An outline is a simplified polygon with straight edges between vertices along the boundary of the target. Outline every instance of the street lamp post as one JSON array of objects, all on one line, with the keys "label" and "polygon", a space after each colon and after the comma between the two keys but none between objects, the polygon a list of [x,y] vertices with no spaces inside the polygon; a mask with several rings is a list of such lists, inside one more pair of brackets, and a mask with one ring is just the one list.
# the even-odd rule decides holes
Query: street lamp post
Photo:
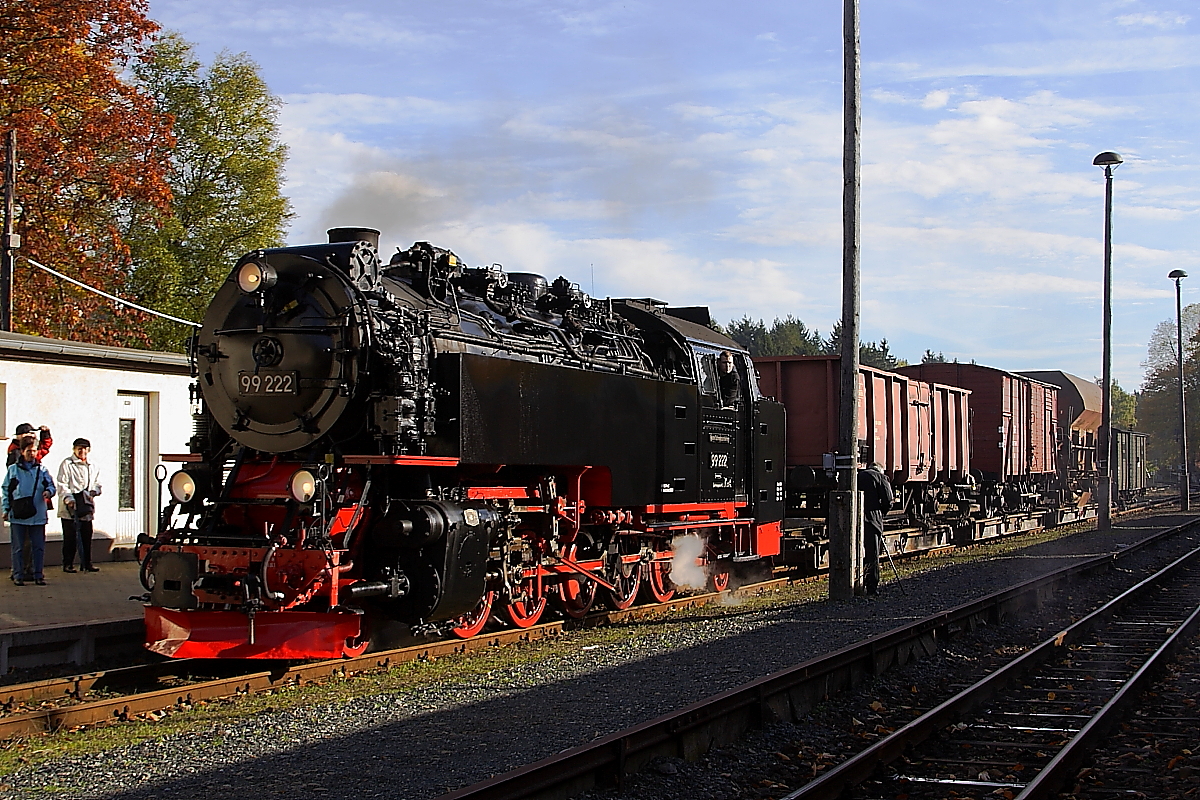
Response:
[{"label": "street lamp post", "polygon": [[1103,312],[1103,353],[1102,422],[1097,441],[1097,462],[1099,476],[1098,495],[1099,504],[1097,529],[1101,531],[1111,530],[1111,491],[1110,453],[1111,410],[1111,296],[1112,274],[1111,266],[1112,244],[1112,211],[1113,171],[1124,161],[1116,152],[1106,151],[1096,156],[1092,165],[1104,167],[1106,184],[1104,251]]},{"label": "street lamp post", "polygon": [[1190,480],[1187,447],[1186,414],[1184,380],[1184,359],[1182,327],[1181,280],[1189,276],[1185,271],[1177,269],[1169,273],[1169,278],[1175,280],[1176,292],[1178,372],[1179,384],[1180,420],[1180,455],[1181,461],[1180,484],[1180,502],[1182,511],[1190,511]]}]

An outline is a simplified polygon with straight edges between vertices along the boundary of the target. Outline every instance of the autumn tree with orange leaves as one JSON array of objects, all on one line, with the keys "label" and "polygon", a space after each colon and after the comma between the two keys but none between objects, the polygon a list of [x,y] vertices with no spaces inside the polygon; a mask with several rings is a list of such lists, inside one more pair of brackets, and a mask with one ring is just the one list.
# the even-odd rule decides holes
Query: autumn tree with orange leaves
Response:
[{"label": "autumn tree with orange leaves", "polygon": [[[18,140],[18,194],[22,212],[16,230],[24,237],[20,253],[87,283],[120,295],[130,271],[129,250],[120,234],[137,218],[163,212],[170,208],[171,192],[165,179],[172,140],[170,117],[156,110],[153,100],[120,77],[129,66],[145,58],[157,25],[146,16],[147,0],[0,0],[0,134],[15,128]],[[123,345],[145,343],[141,329],[146,317],[61,282],[19,259],[14,276],[14,330],[24,333]]]}]

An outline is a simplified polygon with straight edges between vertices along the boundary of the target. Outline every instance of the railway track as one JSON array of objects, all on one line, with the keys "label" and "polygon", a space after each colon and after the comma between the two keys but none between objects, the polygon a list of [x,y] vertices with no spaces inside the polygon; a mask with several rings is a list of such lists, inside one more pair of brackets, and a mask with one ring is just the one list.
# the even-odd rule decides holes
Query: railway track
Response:
[{"label": "railway track", "polygon": [[[892,668],[937,651],[937,641],[982,624],[990,624],[1037,606],[1054,592],[1097,571],[1111,567],[1126,556],[1180,532],[1192,530],[1200,521],[1196,519],[1184,525],[1163,531],[1117,553],[1084,561],[771,675],[760,678],[680,710],[443,796],[441,800],[516,800],[520,798],[568,797],[594,787],[623,786],[625,777],[663,756],[692,760],[716,746],[734,741],[749,729],[777,721],[803,718],[821,700]],[[1056,647],[1066,647],[1073,642],[1068,638]]]},{"label": "railway track", "polygon": [[1134,713],[1128,716],[1093,755],[1088,766],[1077,773],[1069,792],[1080,800],[1109,800],[1115,797],[1165,798],[1186,796],[1190,789],[1195,796],[1200,767],[1200,753],[1196,749],[1196,733],[1200,727],[1200,641],[1194,641],[1170,666],[1170,674],[1155,685]]},{"label": "railway track", "polygon": [[[467,639],[446,640],[366,654],[355,658],[278,665],[248,673],[245,662],[186,659],[117,669],[31,683],[0,687],[0,740],[137,717],[238,695],[260,692],[409,663],[560,635],[563,630],[602,626],[648,618],[668,612],[701,607],[721,598],[720,593],[705,593],[619,611],[596,611],[581,620],[560,620],[523,629],[508,629]],[[744,586],[733,593],[746,596],[788,583],[785,577]]]},{"label": "railway track", "polygon": [[[642,619],[669,611],[703,606],[721,597],[717,593],[707,593],[674,599],[666,603],[635,607],[622,611],[597,611],[580,620],[553,621],[525,629],[504,630],[466,640],[448,640],[371,653],[358,657],[297,664],[262,662],[252,663],[249,671],[245,662],[187,659],[119,668],[42,681],[0,687],[0,740],[133,718],[243,694],[249,694],[421,660],[559,635],[565,628],[592,627]],[[892,546],[896,558],[921,556],[941,548],[907,549],[897,542],[915,542],[901,530]],[[792,578],[778,578],[741,587],[736,593],[754,594],[788,582]],[[1168,500],[1137,508],[1142,511]]]},{"label": "railway track", "polygon": [[853,788],[858,798],[940,798],[955,794],[1006,793],[1022,800],[1050,798],[1069,780],[1118,721],[1128,715],[1145,690],[1200,627],[1200,547],[1125,592],[1077,622],[805,786],[785,796],[784,800],[834,800]]},{"label": "railway track", "polygon": [[[105,658],[109,663],[123,659],[130,664],[146,660],[142,645],[144,635],[139,620],[130,619],[106,623],[10,630],[8,639],[0,637],[0,669],[26,672],[43,667],[60,665],[73,661],[79,664],[89,663],[88,655]],[[957,536],[950,526],[932,526],[928,528],[891,528],[885,534],[888,552],[895,559],[949,552],[966,544],[980,544],[1000,537],[1035,532],[1047,526],[1047,512],[1043,511],[979,521],[969,537]],[[777,569],[777,576],[797,579],[818,577],[826,572],[826,555],[817,535],[812,539],[798,531],[793,545],[789,544],[781,565]],[[1053,522],[1060,525],[1078,525],[1094,516],[1094,505],[1080,509],[1055,512]],[[1123,511],[1125,515],[1144,513],[1175,503],[1173,499],[1149,497]],[[0,676],[0,687],[13,676]],[[82,681],[89,676],[75,676]]]}]

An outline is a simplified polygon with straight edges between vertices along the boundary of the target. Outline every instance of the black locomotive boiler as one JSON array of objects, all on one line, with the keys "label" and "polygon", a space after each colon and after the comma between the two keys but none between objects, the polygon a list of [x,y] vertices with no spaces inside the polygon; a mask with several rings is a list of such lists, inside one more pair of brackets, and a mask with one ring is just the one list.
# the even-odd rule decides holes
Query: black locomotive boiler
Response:
[{"label": "black locomotive boiler", "polygon": [[642,593],[663,601],[675,591],[669,575],[678,537],[689,536],[700,554],[688,554],[715,589],[726,585],[733,562],[778,554],[784,505],[784,408],[760,395],[747,352],[709,327],[706,309],[674,309],[651,299],[593,299],[569,281],[487,267],[467,268],[454,253],[422,242],[379,262],[377,230],[332,229],[329,243],[257,251],[243,256],[212,301],[192,348],[196,370],[195,436],[169,484],[171,498],[157,534],[141,543],[148,648],[175,657],[333,657],[364,652],[377,628],[398,621],[416,630],[476,635],[493,615],[519,627],[535,624],[551,604],[566,616],[582,616],[598,600],[622,609]]}]

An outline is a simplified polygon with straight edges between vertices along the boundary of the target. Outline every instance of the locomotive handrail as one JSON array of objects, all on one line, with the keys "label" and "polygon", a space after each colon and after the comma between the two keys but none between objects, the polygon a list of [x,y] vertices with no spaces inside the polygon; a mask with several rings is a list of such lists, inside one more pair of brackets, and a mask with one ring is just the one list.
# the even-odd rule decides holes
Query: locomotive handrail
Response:
[{"label": "locomotive handrail", "polygon": [[270,333],[275,334],[294,333],[328,332],[345,330],[347,325],[330,325],[308,326],[299,325],[295,326],[276,327],[258,326],[247,328],[236,328],[218,329],[214,331],[213,336],[241,334],[257,334]]}]

